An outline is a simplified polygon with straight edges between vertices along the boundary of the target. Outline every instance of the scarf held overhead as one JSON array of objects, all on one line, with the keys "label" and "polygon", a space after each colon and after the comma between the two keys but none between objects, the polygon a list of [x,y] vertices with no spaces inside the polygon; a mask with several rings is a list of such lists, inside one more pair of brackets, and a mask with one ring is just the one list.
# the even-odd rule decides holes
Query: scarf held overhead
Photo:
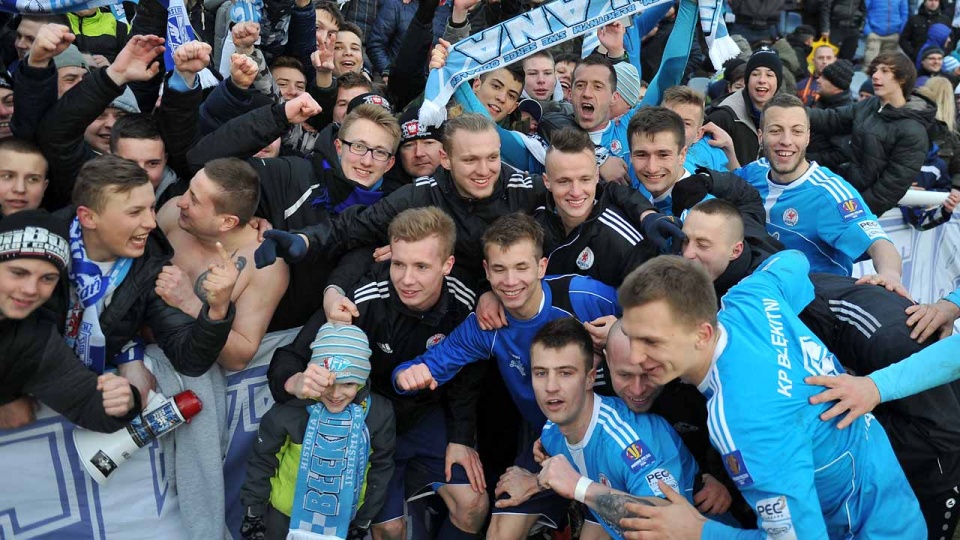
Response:
[{"label": "scarf held overhead", "polygon": [[437,126],[446,119],[445,106],[458,86],[467,80],[502,67],[538,52],[579,36],[616,20],[673,0],[642,0],[634,2],[627,0],[555,0],[458,42],[451,47],[445,67],[431,71],[426,86],[424,102],[420,110],[420,121],[428,125]]}]

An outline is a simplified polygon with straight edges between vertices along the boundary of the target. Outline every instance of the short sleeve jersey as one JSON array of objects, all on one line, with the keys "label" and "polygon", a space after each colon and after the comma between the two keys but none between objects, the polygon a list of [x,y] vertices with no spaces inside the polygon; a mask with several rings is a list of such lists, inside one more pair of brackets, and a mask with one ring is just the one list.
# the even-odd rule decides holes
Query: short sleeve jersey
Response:
[{"label": "short sleeve jersey", "polygon": [[[613,489],[637,496],[648,497],[664,497],[658,482],[662,481],[692,502],[694,481],[698,472],[697,464],[672,426],[659,415],[632,412],[620,398],[602,397],[595,394],[592,418],[583,440],[576,444],[569,444],[557,425],[548,421],[542,430],[541,442],[549,455],[564,455],[580,474]],[[614,538],[623,538],[618,524],[611,524],[591,510],[594,518]]]}]

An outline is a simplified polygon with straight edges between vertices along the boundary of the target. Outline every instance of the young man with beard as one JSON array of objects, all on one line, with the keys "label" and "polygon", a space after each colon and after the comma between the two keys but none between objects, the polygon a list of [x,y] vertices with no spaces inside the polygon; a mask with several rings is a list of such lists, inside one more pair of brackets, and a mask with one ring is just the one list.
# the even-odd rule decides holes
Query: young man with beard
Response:
[{"label": "young man with beard", "polygon": [[[542,252],[543,231],[531,217],[521,214],[511,214],[497,220],[484,234],[484,266],[491,288],[506,309],[507,326],[496,330],[482,330],[476,314],[472,314],[442,342],[418,357],[395,368],[392,376],[397,392],[404,393],[436,388],[448,382],[466,365],[494,357],[510,394],[526,422],[526,434],[515,464],[529,471],[538,470],[532,455],[532,443],[546,419],[533,394],[530,369],[530,344],[536,331],[550,321],[573,315],[581,321],[590,321],[619,312],[612,288],[586,277],[566,276],[545,279],[547,261]],[[517,539],[526,537],[529,530],[543,517],[547,525],[557,527],[563,503],[554,494],[544,494],[517,506],[510,506],[509,502],[498,502],[488,533],[489,538]]]},{"label": "young man with beard", "polygon": [[599,397],[592,389],[595,377],[592,342],[589,334],[577,320],[568,317],[549,322],[536,333],[531,346],[530,357],[533,387],[537,403],[548,420],[542,430],[541,439],[544,449],[553,456],[541,462],[542,469],[535,481],[535,489],[549,489],[566,498],[577,500],[590,508],[592,519],[587,518],[580,535],[580,539],[622,538],[619,509],[626,500],[661,505],[663,495],[659,481],[669,485],[692,500],[697,464],[673,428],[661,416],[633,413],[620,399]]},{"label": "young man with beard", "polygon": [[[257,215],[266,219],[277,230],[296,230],[327,222],[353,205],[370,205],[381,199],[384,174],[393,166],[400,133],[396,119],[381,106],[367,103],[357,106],[344,120],[332,142],[335,157],[317,153],[309,158],[291,157],[248,160],[261,180],[261,194]],[[263,107],[229,122],[202,140],[188,155],[193,166],[198,167],[212,159],[226,156],[251,157],[267,142],[276,138],[293,124],[302,123],[317,113],[318,106],[309,94],[302,94],[291,102]],[[321,307],[322,290],[336,257],[294,267],[291,272],[291,284],[279,309],[273,328],[291,328],[299,326]]]},{"label": "young man with beard", "polygon": [[626,280],[618,293],[625,310],[622,330],[630,339],[631,355],[658,385],[677,379],[696,385],[706,397],[711,441],[722,454],[727,470],[757,514],[759,530],[750,534],[706,519],[680,495],[664,484],[660,485],[672,505],[655,508],[626,503],[625,511],[637,515],[619,521],[624,530],[660,533],[668,531],[676,538],[843,538],[853,535],[875,538],[923,538],[927,534],[915,496],[903,490],[906,480],[883,429],[871,417],[858,419],[844,431],[818,418],[829,406],[811,406],[809,400],[819,389],[803,382],[809,374],[837,376],[836,358],[796,315],[815,297],[806,259],[799,251],[785,251],[771,258],[762,268],[735,286],[724,296],[724,308],[717,314],[717,300],[708,274],[695,263],[675,256],[662,256],[646,263]]},{"label": "young man with beard", "polygon": [[765,105],[760,132],[765,157],[735,171],[758,190],[764,199],[767,212],[767,230],[789,248],[801,250],[807,257],[813,271],[850,276],[853,262],[865,254],[871,258],[878,275],[869,278],[871,283],[885,285],[889,289],[907,293],[900,284],[901,260],[899,253],[882,229],[859,193],[842,178],[825,168],[805,159],[810,137],[810,125],[807,110],[796,96],[781,94]]},{"label": "young man with beard", "polygon": [[209,274],[211,265],[218,261],[223,251],[229,253],[239,275],[231,297],[238,310],[226,343],[217,361],[225,370],[238,371],[244,369],[256,353],[274,312],[289,283],[289,271],[285,265],[264,269],[246,268],[258,244],[258,231],[249,224],[259,200],[260,184],[255,171],[247,163],[235,158],[224,158],[210,161],[194,176],[186,193],[169,201],[157,215],[158,224],[167,236],[175,251],[172,264],[164,267],[156,281],[156,293],[168,304],[193,317],[199,316],[206,295],[200,286]]},{"label": "young man with beard", "polygon": [[[810,277],[816,296],[798,315],[845,367],[865,376],[925,349],[919,325],[912,332],[910,327],[916,323],[912,315],[919,306],[881,287],[856,284],[855,279],[827,274],[812,273]],[[957,383],[950,383],[882,405],[874,411],[890,439],[891,445],[917,497],[932,537],[951,536],[960,516],[943,513],[957,493],[953,490],[960,480],[960,461],[957,457],[960,445],[955,436],[960,430],[960,402],[957,398]],[[713,200],[693,207],[683,227],[690,240],[684,250],[685,257],[702,265],[713,281],[718,294],[725,293],[730,283],[741,281],[753,271],[754,264],[741,264],[743,260],[761,260],[770,254],[743,250],[743,221],[736,209],[721,200]]]},{"label": "young man with beard", "polygon": [[86,368],[62,339],[55,322],[41,307],[53,294],[70,261],[67,229],[61,221],[41,211],[26,210],[0,221],[0,347],[4,352],[0,363],[0,429],[13,429],[32,423],[34,412],[33,399],[39,400],[81,427],[108,433],[121,429],[141,411],[140,393],[123,378],[109,373],[97,376]]},{"label": "young man with beard", "polygon": [[733,140],[737,159],[740,164],[750,163],[758,158],[760,147],[757,136],[761,113],[764,107],[780,89],[783,79],[783,65],[776,50],[766,47],[762,47],[751,55],[745,70],[746,87],[739,91],[733,93],[713,105],[707,115],[707,120],[727,132]]},{"label": "young man with beard", "polygon": [[[489,511],[482,468],[475,449],[477,382],[483,366],[468,366],[441,392],[404,395],[395,391],[391,376],[394,367],[440,344],[473,310],[476,298],[455,275],[453,251],[457,231],[452,219],[436,206],[404,210],[389,224],[388,232],[393,259],[376,264],[352,287],[348,297],[355,303],[357,316],[351,321],[366,332],[373,347],[371,382],[373,392],[387,397],[393,405],[397,421],[396,468],[393,478],[378,480],[389,485],[383,508],[372,520],[371,532],[376,540],[406,538],[404,512],[405,492],[436,490],[451,513],[440,527],[439,539],[476,538]],[[309,364],[310,346],[319,327],[328,320],[321,309],[304,326],[293,343],[276,350],[268,374],[272,392],[277,402],[294,404],[317,397],[330,374]]]}]

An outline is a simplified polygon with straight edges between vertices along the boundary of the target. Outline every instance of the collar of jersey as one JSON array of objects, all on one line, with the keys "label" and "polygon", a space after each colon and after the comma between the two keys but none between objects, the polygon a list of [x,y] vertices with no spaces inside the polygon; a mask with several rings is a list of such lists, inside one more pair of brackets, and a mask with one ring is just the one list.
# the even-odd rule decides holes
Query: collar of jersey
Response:
[{"label": "collar of jersey", "polygon": [[444,282],[441,289],[441,293],[435,305],[428,310],[423,312],[410,309],[403,303],[391,280],[388,279],[388,287],[390,292],[390,296],[397,310],[404,315],[420,319],[423,323],[434,326],[440,323],[446,313],[449,293],[446,280],[444,277]]},{"label": "collar of jersey", "polygon": [[590,422],[582,440],[576,443],[571,443],[565,439],[567,447],[571,452],[583,450],[589,443],[598,421],[602,403],[602,397],[594,392],[594,400],[592,413]]},{"label": "collar of jersey", "polygon": [[704,379],[696,386],[701,393],[705,393],[713,387],[711,374],[717,369],[717,364],[720,357],[724,352],[728,342],[728,334],[723,324],[718,321],[717,329],[718,333],[718,338],[711,361],[711,365]]},{"label": "collar of jersey", "polygon": [[811,161],[807,171],[800,177],[788,184],[779,184],[771,179],[770,174],[772,169],[767,171],[766,180],[770,188],[777,188],[787,190],[798,188],[808,180],[815,171],[819,169],[819,165],[814,161]]}]

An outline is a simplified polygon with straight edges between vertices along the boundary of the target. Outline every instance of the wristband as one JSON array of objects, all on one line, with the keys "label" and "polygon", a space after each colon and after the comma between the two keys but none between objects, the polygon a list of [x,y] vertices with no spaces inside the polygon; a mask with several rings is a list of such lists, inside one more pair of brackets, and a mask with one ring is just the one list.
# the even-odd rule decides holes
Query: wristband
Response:
[{"label": "wristband", "polygon": [[342,296],[346,296],[345,290],[336,285],[330,284],[332,285],[329,285],[324,289],[323,294],[325,294],[328,290],[332,289],[338,293]]},{"label": "wristband", "polygon": [[594,482],[586,477],[581,477],[577,483],[574,493],[574,499],[579,502],[583,503],[588,489]]}]

